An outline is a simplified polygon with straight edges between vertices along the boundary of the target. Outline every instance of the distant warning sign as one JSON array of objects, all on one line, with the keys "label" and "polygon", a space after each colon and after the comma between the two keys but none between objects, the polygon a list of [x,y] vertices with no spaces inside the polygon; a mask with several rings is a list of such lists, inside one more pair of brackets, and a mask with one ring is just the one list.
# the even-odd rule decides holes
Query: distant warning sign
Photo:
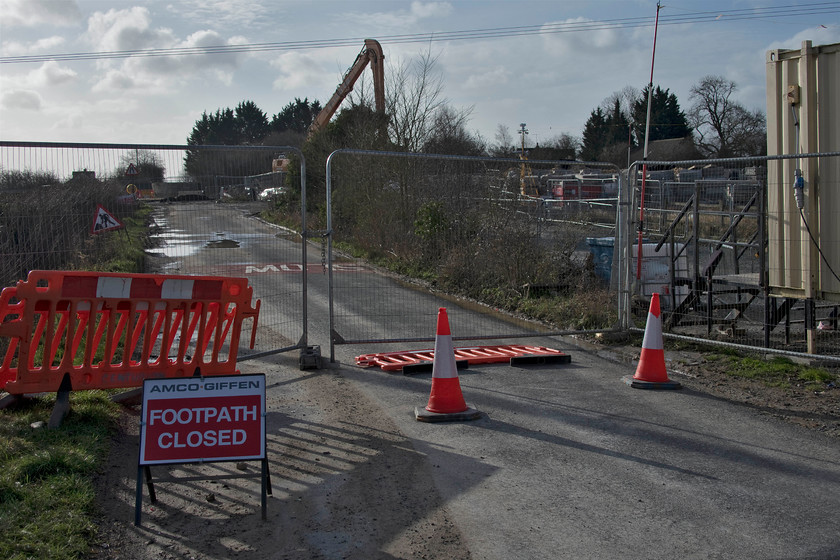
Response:
[{"label": "distant warning sign", "polygon": [[129,163],[125,173],[126,176],[137,176],[139,173],[136,167],[133,163]]},{"label": "distant warning sign", "polygon": [[145,379],[143,389],[139,465],[216,461],[265,459],[265,374],[251,375],[219,376],[172,379]]},{"label": "distant warning sign", "polygon": [[91,229],[91,233],[96,234],[111,230],[119,229],[124,227],[124,225],[101,205],[97,205],[96,214]]}]

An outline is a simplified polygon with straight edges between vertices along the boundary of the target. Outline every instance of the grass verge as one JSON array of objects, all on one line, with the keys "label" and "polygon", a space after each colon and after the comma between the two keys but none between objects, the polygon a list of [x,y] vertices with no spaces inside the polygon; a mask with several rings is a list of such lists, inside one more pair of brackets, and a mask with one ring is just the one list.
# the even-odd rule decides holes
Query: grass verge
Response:
[{"label": "grass verge", "polygon": [[54,395],[25,399],[18,406],[0,411],[0,527],[0,557],[12,560],[35,559],[66,560],[84,558],[89,552],[96,535],[93,475],[108,452],[110,438],[117,428],[118,405],[112,403],[105,391],[85,391],[71,394],[71,411],[59,429],[48,429],[46,425],[55,401]]},{"label": "grass verge", "polygon": [[[829,388],[833,389],[840,385],[840,369],[832,366],[820,367],[797,362],[785,356],[765,356],[702,343],[675,339],[665,339],[665,351],[675,351],[679,350],[700,353],[704,362],[714,364],[717,370],[732,378],[754,381],[773,389],[783,390],[797,387],[809,391],[820,392]],[[641,348],[643,340],[643,333],[630,333],[613,340],[607,337],[599,338],[602,344],[622,344]]]},{"label": "grass verge", "polygon": [[828,383],[835,383],[839,380],[837,375],[825,369],[797,363],[783,356],[777,356],[767,359],[751,356],[744,356],[731,353],[714,353],[706,356],[706,360],[721,363],[725,366],[727,374],[733,377],[758,381],[769,387],[784,389],[794,386],[801,386],[810,391],[818,391],[824,389]]},{"label": "grass verge", "polygon": [[[0,558],[15,560],[32,559],[75,560],[88,557],[97,535],[94,477],[110,447],[110,439],[116,430],[120,407],[113,403],[106,391],[79,391],[70,394],[71,411],[57,430],[46,427],[55,402],[55,394],[24,399],[12,407],[0,410],[0,545]],[[126,229],[90,241],[90,246],[82,257],[81,269],[129,273],[143,272],[148,234],[149,206],[143,206],[133,215],[123,219]]]}]

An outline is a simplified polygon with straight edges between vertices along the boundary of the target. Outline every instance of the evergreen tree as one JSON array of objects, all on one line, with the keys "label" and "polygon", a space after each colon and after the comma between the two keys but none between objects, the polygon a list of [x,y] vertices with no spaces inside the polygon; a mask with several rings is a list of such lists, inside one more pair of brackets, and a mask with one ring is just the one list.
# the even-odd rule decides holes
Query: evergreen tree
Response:
[{"label": "evergreen tree", "polygon": [[628,141],[629,133],[629,119],[622,109],[620,101],[617,97],[613,103],[612,111],[607,118],[606,122],[608,129],[607,145],[613,145],[618,144],[626,146]]},{"label": "evergreen tree", "polygon": [[235,112],[236,136],[238,136],[238,144],[257,145],[261,144],[263,140],[270,130],[269,123],[266,114],[252,101],[243,101],[236,107]]},{"label": "evergreen tree", "polygon": [[187,145],[235,145],[239,143],[239,138],[236,132],[237,128],[236,122],[233,110],[227,108],[223,109],[217,109],[215,113],[211,113],[203,112],[201,117],[195,124],[187,140]]},{"label": "evergreen tree", "polygon": [[[253,101],[243,101],[234,109],[226,108],[217,110],[213,113],[204,112],[196,122],[187,140],[189,146],[225,146],[260,145],[269,131],[269,124],[266,116]],[[254,173],[253,169],[266,168],[265,162],[251,162],[243,153],[235,154],[228,152],[215,152],[211,153],[206,150],[187,150],[185,157],[185,167],[188,174],[194,177],[210,175],[246,175]],[[260,159],[269,157],[260,154]],[[266,167],[270,170],[270,160]]]},{"label": "evergreen tree", "polygon": [[[651,101],[650,128],[648,142],[659,140],[677,138],[684,138],[692,134],[686,116],[680,108],[677,98],[668,89],[662,90],[660,86],[655,87]],[[640,145],[644,143],[647,118],[647,110],[649,85],[642,92],[641,96],[633,103],[633,121],[634,133]]]},{"label": "evergreen tree", "polygon": [[289,130],[303,134],[306,133],[316,116],[321,112],[322,108],[320,103],[317,99],[310,103],[307,98],[301,99],[295,98],[294,102],[287,104],[280,112],[273,116],[271,123],[271,130],[277,132],[281,132]]},{"label": "evergreen tree", "polygon": [[603,110],[599,107],[591,112],[590,116],[585,125],[582,136],[582,141],[580,153],[580,158],[585,161],[597,161],[602,151],[609,144],[610,132]]}]

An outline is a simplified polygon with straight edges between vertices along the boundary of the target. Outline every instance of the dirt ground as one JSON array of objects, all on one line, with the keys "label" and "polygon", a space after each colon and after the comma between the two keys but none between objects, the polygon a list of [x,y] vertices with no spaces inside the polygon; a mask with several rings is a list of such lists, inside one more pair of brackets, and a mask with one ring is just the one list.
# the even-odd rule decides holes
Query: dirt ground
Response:
[{"label": "dirt ground", "polygon": [[[101,519],[98,545],[89,558],[95,560],[118,559],[137,560],[250,558],[261,559],[378,558],[467,559],[471,556],[434,485],[429,466],[381,409],[342,377],[340,370],[303,372],[288,367],[271,374],[267,402],[272,495],[268,498],[267,521],[261,521],[259,463],[222,463],[153,468],[155,479],[171,474],[180,481],[156,483],[157,503],[150,503],[147,488],[143,489],[141,528],[134,526],[139,406],[125,408],[110,456],[96,483]],[[718,363],[706,361],[699,352],[666,352],[669,376],[689,388],[840,438],[840,388],[826,386],[825,391],[809,391],[802,387],[776,389],[726,376]],[[627,362],[639,359],[637,347],[589,345],[588,349],[612,360]]]},{"label": "dirt ground", "polygon": [[288,367],[267,376],[267,442],[272,493],[267,500],[267,519],[261,520],[260,478],[242,479],[236,476],[259,475],[260,462],[152,467],[154,479],[170,475],[180,480],[155,484],[157,502],[152,504],[145,486],[143,490],[141,527],[134,526],[139,407],[126,408],[109,460],[97,481],[98,504],[102,511],[98,547],[90,557],[94,559],[150,560],[247,558],[253,559],[386,558],[470,558],[434,487],[429,466],[380,409],[343,379],[338,370],[300,371]]},{"label": "dirt ground", "polygon": [[677,369],[674,374],[684,385],[722,399],[742,404],[753,408],[763,413],[840,438],[840,387],[836,383],[832,386],[827,385],[821,390],[817,391],[806,389],[802,383],[794,379],[790,379],[791,387],[782,389],[768,387],[761,383],[749,380],[734,378],[725,374],[722,364],[707,362],[700,357],[696,360],[674,365]]},{"label": "dirt ground", "polygon": [[[734,377],[726,373],[726,366],[724,362],[706,360],[702,353],[694,351],[670,351],[666,349],[666,361],[669,377],[686,387],[726,401],[750,407],[762,413],[840,438],[840,383],[827,384],[820,391],[808,390],[798,379],[789,379],[789,388],[771,387],[756,381]],[[611,359],[628,363],[639,361],[639,348],[629,345],[585,344],[590,349]],[[840,364],[834,364],[835,372]]]}]

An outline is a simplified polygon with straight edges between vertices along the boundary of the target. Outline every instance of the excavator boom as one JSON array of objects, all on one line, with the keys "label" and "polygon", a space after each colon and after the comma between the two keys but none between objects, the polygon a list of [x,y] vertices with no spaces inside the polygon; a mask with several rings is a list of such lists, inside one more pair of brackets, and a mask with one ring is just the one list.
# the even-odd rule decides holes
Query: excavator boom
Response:
[{"label": "excavator boom", "polygon": [[376,112],[385,113],[384,76],[384,56],[380,43],[373,39],[366,39],[364,47],[357,57],[354,63],[347,72],[332,97],[325,105],[322,110],[315,118],[308,132],[309,136],[327,124],[335,113],[342,102],[353,89],[354,85],[363,72],[366,66],[370,64],[373,75],[374,97]]}]

